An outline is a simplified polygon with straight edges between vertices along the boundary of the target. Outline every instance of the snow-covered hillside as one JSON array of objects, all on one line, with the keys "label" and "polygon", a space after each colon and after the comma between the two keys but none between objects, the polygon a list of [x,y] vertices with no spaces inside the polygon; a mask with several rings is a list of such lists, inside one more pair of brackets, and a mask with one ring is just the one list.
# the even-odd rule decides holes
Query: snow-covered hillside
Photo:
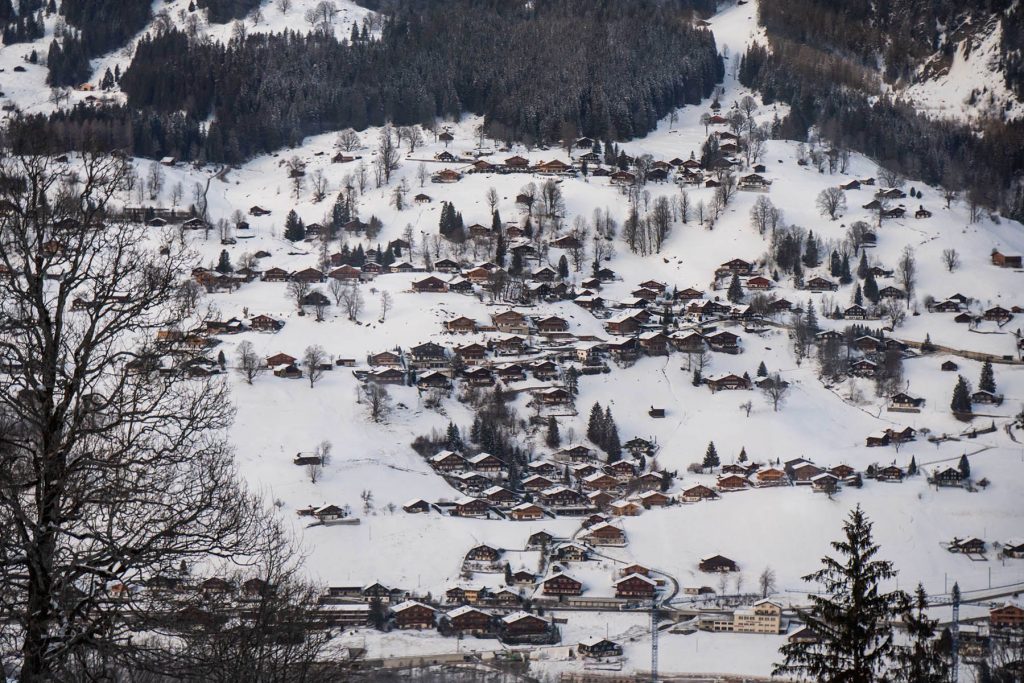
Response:
[{"label": "snow-covered hillside", "polygon": [[[718,474],[686,472],[713,440],[724,464],[734,463],[742,448],[752,461],[771,463],[803,457],[822,466],[908,465],[912,459],[927,473],[969,456],[973,479],[991,482],[985,490],[931,487],[922,475],[895,484],[871,480],[829,496],[799,485],[724,493],[718,501],[676,505],[617,520],[630,541],[580,571],[589,596],[608,597],[614,571],[629,562],[644,563],[690,588],[718,582],[697,569],[700,558],[720,553],[736,560],[748,592],[766,566],[776,572],[778,600],[801,604],[810,587],[799,578],[816,569],[850,509],[860,503],[871,518],[885,557],[895,562],[903,589],[920,582],[932,594],[945,594],[956,580],[964,591],[1024,584],[1024,559],[973,560],[945,549],[954,537],[1000,542],[1024,535],[1024,435],[1005,428],[1024,403],[1024,363],[996,364],[1001,406],[984,406],[971,426],[950,415],[950,397],[957,374],[976,383],[982,363],[956,353],[912,354],[904,363],[906,391],[926,400],[920,413],[890,413],[868,378],[826,384],[813,357],[797,362],[784,326],[751,333],[731,321],[722,326],[742,336],[742,354],[714,354],[705,375],[755,373],[760,362],[793,385],[777,413],[762,391],[712,391],[693,384],[686,354],[642,358],[633,365],[582,377],[574,414],[558,417],[564,440],[583,439],[592,403],[611,408],[623,441],[636,436],[658,443],[657,467],[679,473],[668,492],[674,495],[699,483],[714,488]],[[461,496],[409,446],[416,436],[472,423],[473,413],[452,396],[432,409],[414,387],[390,387],[396,409],[384,425],[368,421],[353,368],[337,366],[315,385],[266,373],[249,386],[236,371],[227,373],[238,415],[230,434],[242,475],[272,501],[303,541],[309,574],[324,585],[363,585],[376,581],[432,597],[457,584],[505,583],[500,576],[462,578],[464,552],[480,543],[521,551],[529,534],[542,529],[566,539],[578,531],[580,518],[562,516],[529,522],[402,513],[401,506],[412,498],[448,502]],[[889,335],[897,340],[1015,358],[1019,311],[1011,324],[958,325],[951,314],[928,312],[922,301],[961,293],[973,299],[972,312],[1024,305],[1024,272],[992,266],[990,253],[1024,254],[1024,226],[988,214],[971,223],[968,205],[912,178],[905,180],[921,197],[906,200],[907,216],[883,222],[869,263],[891,270],[904,247],[912,247],[918,264],[917,293],[906,321]],[[189,204],[193,186],[209,183],[208,212],[211,223],[259,205],[270,215],[244,217],[250,227],[232,231],[224,245],[217,230],[186,232],[200,267],[214,268],[223,249],[234,264],[262,250],[258,268],[292,271],[318,266],[319,242],[288,242],[283,237],[285,215],[293,208],[306,223],[327,222],[333,197],[375,153],[378,129],[362,131],[356,160],[334,164],[335,134],[310,137],[301,147],[253,159],[237,168],[161,167],[156,161],[134,160],[141,178],[158,166],[165,178],[157,200],[140,203],[165,209]],[[455,337],[442,324],[460,315],[485,323],[500,309],[485,296],[413,292],[419,273],[385,273],[360,286],[367,305],[356,323],[333,305],[322,322],[298,311],[283,282],[252,281],[235,291],[207,294],[222,320],[266,314],[284,322],[281,331],[223,335],[218,348],[232,366],[240,343],[250,342],[262,358],[283,352],[300,359],[306,346],[321,345],[332,358],[356,359],[356,370],[365,370],[367,354],[433,341],[445,345],[497,339],[492,330]],[[437,237],[442,202],[453,202],[468,225],[492,223],[485,195],[493,186],[504,222],[523,219],[515,198],[526,182],[542,183],[549,177],[531,174],[467,173],[455,183],[424,182],[419,168],[468,170],[466,161],[442,163],[434,155],[447,151],[466,159],[476,151],[478,117],[445,123],[455,140],[449,144],[433,138],[404,157],[389,186],[369,186],[359,199],[359,218],[378,217],[385,227],[374,241],[351,235],[347,244],[370,249],[411,234],[417,244],[405,258],[422,268],[424,236]],[[660,254],[633,255],[619,237],[609,267],[619,276],[599,291],[608,301],[622,301],[646,279],[726,298],[713,279],[717,267],[730,259],[763,260],[770,244],[750,223],[750,209],[763,193],[740,191],[710,231],[694,219],[676,223]],[[830,174],[800,163],[797,143],[768,141],[762,159],[771,201],[783,211],[784,222],[812,230],[828,251],[842,244],[853,221],[876,222],[876,213],[864,208],[878,187],[847,190],[848,211],[835,221],[822,217],[814,202],[821,190],[879,174],[875,161],[854,154],[846,172]],[[665,633],[662,670],[767,675],[785,636]],[[706,135],[704,106],[684,108],[646,137],[621,145],[628,155],[651,154],[655,160],[699,158]],[[628,669],[648,668],[647,615],[569,612],[562,630],[565,645],[593,635],[625,636]],[[435,634],[358,632],[341,638],[380,657],[499,648],[496,642],[467,643]],[[608,177],[559,178],[567,223],[606,208],[621,226],[629,209],[627,197]],[[961,62],[955,60],[942,87],[913,86],[908,93],[944,115],[959,111],[964,84],[981,72],[984,44]],[[5,93],[26,112],[51,107],[38,64],[15,76],[10,69],[31,45],[0,49]],[[710,21],[719,44],[739,56],[758,32],[754,2],[729,7]],[[850,305],[854,283],[820,294],[797,288],[783,275],[772,292],[804,308],[811,301],[820,313]],[[522,310],[565,317],[571,334],[609,339],[601,320],[568,299]],[[352,507],[360,525],[310,526],[295,511],[324,503]],[[294,155],[305,162],[306,178],[322,172],[328,183],[328,200],[315,202],[308,183],[295,199],[284,162]],[[325,439],[333,443],[333,458],[315,484],[291,459]],[[306,0],[297,0],[287,16],[270,2],[252,31],[299,28]],[[880,429],[914,427],[919,438],[897,448],[867,448],[864,439]],[[498,153],[487,140],[493,163],[518,153],[531,161],[570,160],[565,150],[516,147]],[[395,209],[390,197],[401,181],[430,200]],[[728,63],[722,104],[727,108],[747,94]],[[341,35],[366,11],[346,1],[335,25]],[[554,648],[539,668],[553,673],[578,666]],[[715,189],[700,185],[685,188],[692,205],[711,205]],[[650,200],[681,195],[680,188],[671,182],[647,184]],[[96,73],[127,63],[130,48],[95,61]],[[541,433],[523,432],[523,442],[539,456],[549,454]],[[576,289],[590,276],[589,260],[567,278]],[[158,4],[178,22],[188,0]],[[760,123],[786,114],[780,104],[758,110]],[[952,248],[959,254],[960,267],[949,273],[942,254]],[[199,29],[217,40],[228,36],[230,25]],[[512,402],[524,417],[531,413],[525,391]],[[964,433],[992,422],[998,430],[971,438]],[[843,329],[849,322],[821,317],[822,329]],[[554,267],[564,252],[551,248],[546,262]],[[394,301],[385,317],[381,309],[383,292]],[[665,408],[665,420],[649,417],[651,407]],[[941,372],[943,361],[955,361],[958,372]],[[829,275],[824,265],[803,276]],[[932,215],[914,219],[919,205]],[[931,443],[926,434],[953,437]],[[177,185],[185,199],[172,200]]]}]

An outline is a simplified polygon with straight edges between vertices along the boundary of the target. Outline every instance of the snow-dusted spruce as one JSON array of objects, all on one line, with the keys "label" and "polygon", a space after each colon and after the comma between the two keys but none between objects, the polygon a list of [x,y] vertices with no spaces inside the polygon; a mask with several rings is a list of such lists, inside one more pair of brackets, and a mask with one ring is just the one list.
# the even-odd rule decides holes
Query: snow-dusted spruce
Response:
[{"label": "snow-dusted spruce", "polygon": [[[805,581],[816,584],[821,591],[810,595],[811,609],[798,609],[798,614],[815,638],[790,641],[779,650],[784,660],[774,668],[774,674],[794,676],[826,683],[870,683],[881,680],[944,681],[944,655],[932,639],[935,624],[924,615],[926,595],[919,585],[914,603],[903,590],[885,591],[885,584],[898,575],[891,561],[877,559],[880,548],[872,538],[872,525],[859,505],[849,515],[844,525],[844,538],[831,544],[839,557],[825,556],[820,570],[804,577]],[[897,645],[892,622],[901,616],[910,630],[910,645]]]},{"label": "snow-dusted spruce", "polygon": [[[153,613],[152,593],[136,590],[145,582],[180,565],[256,553],[265,530],[262,505],[240,485],[224,432],[234,413],[223,381],[191,378],[190,324],[199,323],[193,298],[180,296],[180,274],[192,258],[169,238],[158,249],[142,237],[142,226],[113,223],[104,213],[109,200],[125,188],[129,166],[111,156],[85,156],[74,172],[67,164],[49,156],[7,157],[0,165],[4,210],[0,216],[0,307],[0,425],[0,618],[5,652],[21,652],[16,664],[21,681],[85,680],[94,666],[109,669],[142,654],[140,641],[131,637],[132,622]],[[155,667],[161,650],[145,648]]]}]

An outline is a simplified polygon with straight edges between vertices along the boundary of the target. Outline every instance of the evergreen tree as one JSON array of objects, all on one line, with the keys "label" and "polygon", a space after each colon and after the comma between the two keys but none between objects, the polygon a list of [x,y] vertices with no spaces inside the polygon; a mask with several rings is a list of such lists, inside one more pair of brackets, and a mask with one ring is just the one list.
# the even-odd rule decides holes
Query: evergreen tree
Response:
[{"label": "evergreen tree", "polygon": [[819,248],[817,240],[814,236],[813,231],[809,231],[806,240],[803,261],[804,265],[808,268],[813,268],[818,266],[820,262]]},{"label": "evergreen tree", "polygon": [[759,364],[756,373],[757,377],[767,377],[768,374],[766,366],[763,360]]},{"label": "evergreen tree", "polygon": [[465,447],[458,427],[450,420],[446,432],[446,448],[453,451],[461,451]]},{"label": "evergreen tree", "polygon": [[841,271],[841,261],[838,253],[834,249],[830,256],[830,274],[834,277],[839,278]]},{"label": "evergreen tree", "polygon": [[813,300],[809,300],[804,319],[804,324],[808,334],[812,336],[816,334],[820,329],[817,319]]},{"label": "evergreen tree", "polygon": [[908,472],[908,476],[915,476],[918,472],[918,468],[916,463],[916,459],[913,455],[909,464],[907,474]]},{"label": "evergreen tree", "polygon": [[745,450],[745,447],[741,447],[741,450],[738,456],[738,462],[743,463],[747,462],[748,456]]},{"label": "evergreen tree", "polygon": [[227,250],[222,250],[220,254],[218,262],[215,268],[216,271],[222,274],[227,274],[233,272],[233,267]]},{"label": "evergreen tree", "polygon": [[305,227],[302,221],[297,214],[295,210],[291,210],[287,215],[285,223],[285,227],[284,238],[292,242],[300,241],[305,239]]},{"label": "evergreen tree", "polygon": [[559,447],[561,443],[561,439],[557,419],[553,416],[549,416],[547,424],[547,429],[545,439],[545,443],[549,448],[554,449]]},{"label": "evergreen tree", "polygon": [[979,389],[993,393],[996,391],[996,385],[993,368],[991,361],[987,360],[983,364],[978,385]]},{"label": "evergreen tree", "polygon": [[567,258],[564,254],[559,258],[557,269],[559,278],[563,280],[567,279],[569,276],[569,266]]},{"label": "evergreen tree", "polygon": [[607,442],[605,448],[608,458],[609,463],[617,461],[621,458],[621,443],[617,428],[614,420],[610,420],[607,432]]},{"label": "evergreen tree", "polygon": [[704,469],[712,470],[720,465],[720,460],[713,441],[709,443],[705,453],[702,465]]},{"label": "evergreen tree", "polygon": [[954,414],[969,414],[972,412],[972,407],[969,388],[966,381],[962,376],[958,376],[958,379],[954,389],[951,404],[951,409]]},{"label": "evergreen tree", "polygon": [[839,279],[840,283],[844,285],[851,283],[853,280],[848,255],[844,254],[842,258]]},{"label": "evergreen tree", "polygon": [[481,437],[482,422],[478,413],[474,418],[470,432],[470,441],[479,445]]},{"label": "evergreen tree", "polygon": [[701,373],[699,368],[695,368],[693,372],[692,382],[691,382],[693,386],[697,387],[701,386],[703,382]]},{"label": "evergreen tree", "polygon": [[330,227],[334,233],[342,229],[345,224],[351,221],[351,216],[349,203],[343,192],[339,193],[332,207]]},{"label": "evergreen tree", "polygon": [[958,466],[961,476],[965,479],[969,479],[971,474],[971,470],[969,461],[966,454],[962,454]]},{"label": "evergreen tree", "polygon": [[604,414],[599,403],[595,402],[592,407],[588,422],[587,433],[587,438],[593,443],[603,449],[605,431],[604,426]]},{"label": "evergreen tree", "polygon": [[872,539],[872,526],[858,504],[844,525],[845,539],[831,544],[841,558],[825,556],[822,569],[803,578],[819,587],[821,591],[808,595],[813,607],[809,610],[797,609],[800,619],[818,636],[817,642],[792,642],[782,646],[783,662],[776,665],[773,674],[817,681],[821,683],[870,683],[885,679],[886,666],[894,650],[892,621],[908,598],[901,591],[883,592],[880,585],[896,576],[891,562],[876,559],[879,548]]},{"label": "evergreen tree", "polygon": [[566,390],[570,396],[575,398],[578,394],[578,382],[580,374],[580,371],[573,366],[571,366],[564,372],[564,385]]},{"label": "evergreen tree", "polygon": [[857,270],[857,277],[861,279],[866,279],[870,271],[867,261],[866,252],[862,251],[860,259]]},{"label": "evergreen tree", "polygon": [[864,278],[863,291],[863,296],[873,304],[877,304],[879,300],[879,289],[873,273],[869,270],[866,277]]},{"label": "evergreen tree", "polygon": [[920,349],[922,353],[930,353],[936,350],[930,338],[930,334],[926,332],[926,336],[922,344]]},{"label": "evergreen tree", "polygon": [[510,273],[514,275],[518,275],[522,273],[523,269],[523,263],[522,256],[520,251],[514,251],[512,255],[511,264],[509,270]]},{"label": "evergreen tree", "polygon": [[944,683],[949,680],[950,664],[942,642],[935,637],[937,620],[929,619],[927,615],[928,604],[926,592],[919,583],[912,599],[904,607],[902,619],[909,643],[897,648],[892,672],[896,681],[911,683]]},{"label": "evergreen tree", "polygon": [[739,303],[743,297],[743,289],[739,279],[738,274],[734,273],[727,292],[727,299],[733,303]]},{"label": "evergreen tree", "polygon": [[856,283],[854,291],[852,301],[852,303],[859,306],[863,306],[863,298],[862,291],[860,283]]}]

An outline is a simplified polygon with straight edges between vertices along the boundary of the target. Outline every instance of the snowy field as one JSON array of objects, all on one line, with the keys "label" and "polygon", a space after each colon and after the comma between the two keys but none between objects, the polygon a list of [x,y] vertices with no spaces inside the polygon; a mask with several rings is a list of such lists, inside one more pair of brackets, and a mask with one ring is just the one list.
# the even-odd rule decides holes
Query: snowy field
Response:
[{"label": "snowy field", "polygon": [[[938,371],[946,356],[938,354],[906,361],[907,390],[927,400],[920,414],[890,413],[867,379],[824,387],[813,358],[797,365],[785,333],[773,329],[761,336],[743,333],[742,355],[715,354],[706,374],[754,374],[760,361],[794,385],[779,413],[760,392],[712,392],[692,385],[684,354],[642,359],[631,367],[581,379],[577,417],[560,419],[561,432],[582,438],[592,402],[611,406],[623,442],[637,435],[658,442],[657,466],[679,472],[673,494],[698,483],[714,486],[715,475],[685,473],[713,440],[725,465],[744,448],[753,462],[808,458],[820,466],[916,463],[928,471],[969,454],[973,478],[992,481],[985,491],[930,488],[922,476],[898,485],[867,480],[863,489],[844,489],[832,499],[800,486],[727,493],[718,501],[672,507],[621,520],[630,544],[608,554],[670,573],[685,587],[717,581],[697,571],[698,559],[720,553],[738,561],[747,590],[766,566],[774,569],[782,602],[800,602],[809,588],[799,577],[815,569],[850,508],[861,503],[875,524],[876,538],[898,569],[901,589],[921,582],[930,593],[944,593],[955,579],[966,590],[1024,582],[1024,560],[976,562],[942,547],[955,536],[997,541],[1024,536],[1024,448],[1001,429],[976,439],[932,444],[921,438],[900,448],[865,448],[866,435],[893,426],[956,436],[967,428],[948,411],[956,374]],[[325,585],[384,584],[435,596],[459,582],[462,557],[479,542],[514,550],[540,528],[567,538],[579,528],[575,518],[517,523],[402,513],[400,506],[411,498],[454,500],[460,496],[409,447],[414,437],[454,423],[468,428],[472,413],[452,398],[438,410],[425,408],[414,388],[391,387],[396,407],[387,425],[368,422],[351,369],[338,367],[316,384],[264,375],[251,386],[230,372],[238,416],[231,432],[242,474],[273,501],[302,538],[311,577]],[[225,336],[219,348],[232,363],[238,343],[250,341],[262,357],[284,352],[300,358],[306,346],[318,343],[334,358],[352,358],[364,369],[366,354],[431,341],[447,344],[486,340],[488,333],[451,337],[441,323],[462,314],[483,322],[499,309],[469,295],[412,293],[410,285],[421,274],[387,274],[361,286],[367,304],[357,324],[332,305],[324,322],[298,315],[283,283],[252,282],[235,292],[208,295],[222,319],[267,314],[286,322],[282,331]],[[334,134],[307,139],[302,147],[255,159],[212,180],[208,200],[212,220],[259,205],[272,214],[247,218],[252,227],[224,248],[215,230],[190,234],[200,265],[213,268],[223,248],[235,264],[245,253],[267,250],[258,267],[294,270],[317,266],[317,243],[291,244],[283,239],[284,217],[293,207],[307,223],[322,222],[353,164],[332,164]],[[1019,223],[985,217],[972,225],[962,201],[947,208],[940,189],[907,179],[924,197],[906,201],[909,217],[885,222],[870,259],[891,270],[904,246],[914,247],[919,269],[917,300],[962,293],[976,299],[975,310],[1024,304],[1024,273],[991,266],[990,251],[1024,254],[1024,231]],[[420,159],[432,171],[466,166],[432,161],[446,146],[427,134],[427,143],[403,161],[390,187],[368,188],[360,200],[359,218],[379,217],[385,228],[367,249],[400,237],[409,225],[416,239],[436,234],[442,201],[452,201],[468,224],[491,224],[485,193],[494,186],[504,222],[520,217],[514,198],[531,175],[472,174],[453,184],[419,183]],[[677,224],[660,255],[634,256],[620,239],[610,266],[622,277],[599,292],[605,299],[623,299],[644,280],[654,278],[675,287],[709,290],[716,266],[732,258],[759,260],[769,247],[747,218],[758,193],[740,192],[711,232],[693,223]],[[783,210],[785,222],[811,229],[826,246],[840,244],[853,220],[875,220],[861,205],[871,201],[873,187],[847,192],[848,212],[835,222],[821,217],[813,200],[823,188],[878,174],[873,161],[854,155],[848,174],[828,175],[797,165],[797,144],[771,140],[764,155],[772,202]],[[784,637],[703,633],[663,636],[662,670],[767,674]],[[921,306],[892,336],[998,355],[1014,354],[1016,321],[1002,330],[983,322],[975,332]],[[681,109],[678,120],[622,147],[629,155],[648,153],[661,160],[698,155],[705,136],[702,106]],[[626,197],[605,178],[577,178],[562,181],[568,221],[607,208],[621,225],[628,207]],[[347,644],[369,647],[370,656],[444,653],[474,645],[425,633],[359,633],[345,635]],[[647,616],[570,613],[562,632],[567,645],[591,635],[635,636]],[[1024,366],[996,365],[995,374],[1004,405],[984,408],[975,426],[1005,425],[1024,403]],[[756,3],[729,8],[711,21],[718,43],[739,56],[755,34]],[[15,50],[3,48],[4,90],[28,111],[45,110],[44,67],[30,67],[17,85],[9,78]],[[326,202],[314,203],[308,186],[295,201],[283,162],[294,154],[307,162],[307,176],[322,170],[332,190]],[[323,503],[350,505],[362,519],[361,525],[305,528],[294,511]],[[540,305],[528,312],[567,318],[571,332],[608,338],[599,320],[570,301]],[[334,444],[333,459],[315,485],[290,459],[326,439]],[[159,206],[170,208],[172,187],[181,182],[187,197],[219,169],[168,168]],[[794,290],[785,278],[774,293],[798,304],[849,303],[853,284],[826,295]],[[476,117],[448,123],[455,140],[446,149],[465,156],[475,147]],[[588,595],[608,595],[614,562],[580,570]],[[398,211],[388,201],[395,182],[404,181],[433,200]],[[260,31],[294,26],[309,3],[297,2],[288,17],[267,3]],[[649,641],[641,637],[625,644],[630,667],[647,669]],[[532,161],[568,159],[565,150],[512,150]],[[366,11],[346,2],[336,30],[343,32]],[[982,364],[956,356],[960,374],[975,384]],[[728,64],[724,107],[748,94],[732,80]],[[942,266],[942,251],[957,249],[963,265],[951,274]],[[360,132],[366,162],[374,152],[378,130]],[[648,184],[652,198],[680,193],[674,184]],[[713,189],[689,188],[691,202],[711,202]],[[391,292],[394,306],[380,323],[380,293]],[[756,116],[764,122],[785,114],[782,108],[763,107]],[[120,53],[98,61],[102,69],[128,60]],[[666,408],[666,420],[653,420],[646,415],[650,406]],[[547,451],[539,435],[527,442],[539,456]],[[928,220],[912,218],[919,203],[934,213]],[[372,510],[362,511],[362,491],[373,492]],[[158,4],[174,15],[188,1]],[[209,35],[223,39],[231,27],[213,27]],[[586,268],[569,276],[575,284],[589,276]],[[141,176],[156,162],[136,160]],[[754,404],[749,416],[739,406],[749,400]],[[822,327],[846,325],[821,318]],[[563,252],[550,250],[552,265]]]}]

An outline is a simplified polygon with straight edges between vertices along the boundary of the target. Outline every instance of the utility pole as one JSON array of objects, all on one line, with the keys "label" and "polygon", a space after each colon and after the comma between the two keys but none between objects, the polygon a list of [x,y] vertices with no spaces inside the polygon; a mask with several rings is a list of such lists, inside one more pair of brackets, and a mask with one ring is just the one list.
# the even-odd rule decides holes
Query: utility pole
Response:
[{"label": "utility pole", "polygon": [[951,633],[952,639],[951,650],[951,675],[950,679],[952,683],[958,683],[959,669],[959,612],[961,595],[959,587],[956,581],[953,587],[951,596],[952,600],[952,616]]},{"label": "utility pole", "polygon": [[657,598],[652,598],[651,615],[651,683],[658,683],[658,607]]}]

